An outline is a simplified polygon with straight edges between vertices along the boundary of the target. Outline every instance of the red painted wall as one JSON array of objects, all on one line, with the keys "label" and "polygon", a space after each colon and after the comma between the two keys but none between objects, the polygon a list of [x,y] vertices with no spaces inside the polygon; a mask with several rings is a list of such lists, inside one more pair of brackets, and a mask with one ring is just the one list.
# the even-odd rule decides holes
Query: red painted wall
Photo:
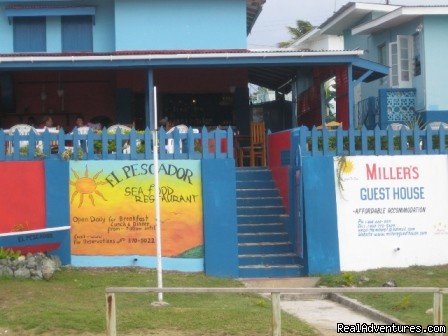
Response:
[{"label": "red painted wall", "polygon": [[[159,93],[225,93],[230,92],[230,87],[247,87],[248,74],[246,69],[227,69],[163,69],[154,71],[154,82],[157,87]],[[133,91],[143,93],[146,89],[146,72],[141,70],[121,70],[116,72],[116,84],[117,88],[129,88]]]},{"label": "red painted wall", "polygon": [[230,93],[230,87],[247,87],[248,79],[247,69],[231,69],[227,68],[225,69],[166,69],[154,71],[154,81],[158,88],[159,92],[168,93]]},{"label": "red painted wall", "polygon": [[0,178],[2,191],[0,194],[0,233],[37,229],[45,228],[45,219],[46,215],[45,204],[45,189],[44,185],[45,181],[44,167],[43,162],[0,162]]},{"label": "red painted wall", "polygon": [[348,91],[348,70],[347,66],[337,66],[335,67],[315,67],[313,70],[313,83],[309,89],[298,96],[298,124],[308,126],[310,128],[315,125],[317,126],[322,124],[321,111],[321,83],[335,76],[336,78],[336,120],[343,123],[343,128],[348,130],[349,124],[349,115],[348,106],[349,102]]},{"label": "red painted wall", "polygon": [[[146,70],[121,70],[117,71],[105,70],[95,71],[22,71],[12,73],[13,88],[16,110],[14,114],[4,115],[2,127],[7,128],[20,122],[27,123],[29,114],[33,116],[38,126],[43,116],[51,113],[55,124],[63,127],[68,131],[72,130],[76,114],[82,114],[87,121],[96,116],[107,116],[114,122],[116,113],[115,98],[116,89],[128,88],[135,93],[145,93],[147,80]],[[159,93],[179,93],[183,94],[194,93],[229,93],[234,89],[240,87],[247,87],[248,77],[247,69],[218,69],[163,69],[154,71],[154,81]],[[57,92],[61,87],[64,91],[64,105]],[[45,92],[46,99],[42,100],[42,92]],[[67,122],[67,114],[69,114],[69,118]]]},{"label": "red painted wall", "polygon": [[[110,71],[40,71],[30,72],[16,72],[12,73],[14,95],[16,110],[14,114],[4,115],[3,127],[6,128],[20,122],[28,123],[29,114],[35,118],[35,125],[39,125],[44,115],[48,114],[52,116],[55,125],[63,126],[67,131],[71,131],[74,125],[75,115],[82,113],[87,121],[95,116],[104,115],[114,119],[115,111],[114,97],[115,83],[115,73]],[[64,89],[64,97],[63,101],[58,95],[58,89]],[[42,93],[46,94],[46,99],[42,101]]]},{"label": "red painted wall", "polygon": [[270,170],[271,170],[274,181],[278,189],[279,189],[283,204],[286,208],[289,214],[289,165],[282,165],[281,160],[281,151],[290,151],[291,145],[291,130],[281,132],[270,134],[268,138],[268,165]]}]

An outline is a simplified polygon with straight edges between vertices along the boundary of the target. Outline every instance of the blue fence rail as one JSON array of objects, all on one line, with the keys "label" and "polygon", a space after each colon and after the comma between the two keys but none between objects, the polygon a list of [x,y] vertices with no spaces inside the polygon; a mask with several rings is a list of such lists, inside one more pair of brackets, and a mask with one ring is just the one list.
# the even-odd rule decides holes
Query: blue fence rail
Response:
[{"label": "blue fence rail", "polygon": [[[34,160],[47,159],[80,160],[151,160],[153,156],[153,131],[147,129],[143,131],[137,131],[133,129],[129,132],[122,133],[118,128],[116,133],[108,133],[106,129],[98,132],[91,130],[86,134],[80,134],[76,129],[71,133],[65,133],[62,129],[57,133],[51,133],[47,130],[40,134],[32,131],[27,134],[20,134],[17,130],[12,134],[0,129],[0,161]],[[204,126],[200,132],[191,128],[185,133],[180,133],[177,129],[168,133],[162,128],[158,131],[159,159],[216,159],[233,158],[233,131],[230,127],[226,130],[217,130],[209,131]]]},{"label": "blue fence rail", "polygon": [[437,130],[429,128],[423,129],[414,128],[409,130],[404,128],[398,131],[390,129],[382,130],[378,126],[373,130],[368,130],[364,127],[359,130],[352,129],[346,130],[339,128],[335,130],[331,130],[324,128],[321,131],[314,127],[310,130],[306,127],[297,128],[293,130],[293,137],[298,137],[298,142],[302,156],[343,156],[366,155],[415,155],[444,154],[448,154],[448,129],[441,127]]}]

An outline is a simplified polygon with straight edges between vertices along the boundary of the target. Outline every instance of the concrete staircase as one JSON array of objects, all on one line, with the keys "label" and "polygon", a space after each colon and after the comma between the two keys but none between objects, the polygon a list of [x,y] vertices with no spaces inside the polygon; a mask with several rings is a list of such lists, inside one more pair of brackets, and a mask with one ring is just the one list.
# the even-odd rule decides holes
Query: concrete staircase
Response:
[{"label": "concrete staircase", "polygon": [[294,251],[287,232],[284,226],[284,222],[288,217],[282,204],[281,198],[272,178],[271,172],[266,168],[237,168],[236,174],[237,194],[238,249],[239,253],[239,277],[244,278],[279,277],[302,276],[303,267],[299,263],[298,258]]}]

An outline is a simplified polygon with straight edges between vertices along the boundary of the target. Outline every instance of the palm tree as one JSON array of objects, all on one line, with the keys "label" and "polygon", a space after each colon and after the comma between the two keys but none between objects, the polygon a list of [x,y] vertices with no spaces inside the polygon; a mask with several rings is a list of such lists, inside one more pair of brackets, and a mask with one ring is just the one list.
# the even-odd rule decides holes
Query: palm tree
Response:
[{"label": "palm tree", "polygon": [[294,44],[296,42],[303,36],[313,29],[314,27],[309,21],[299,20],[296,21],[296,25],[295,27],[287,26],[287,28],[291,36],[291,40],[278,43],[278,47],[283,48],[287,48]]}]

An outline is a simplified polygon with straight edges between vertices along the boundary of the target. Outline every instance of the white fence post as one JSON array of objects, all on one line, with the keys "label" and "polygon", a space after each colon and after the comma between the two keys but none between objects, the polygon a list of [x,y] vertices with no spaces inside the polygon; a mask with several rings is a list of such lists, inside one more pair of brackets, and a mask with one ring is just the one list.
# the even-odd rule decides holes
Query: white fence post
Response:
[{"label": "white fence post", "polygon": [[[433,313],[434,317],[433,324],[436,325],[442,325],[443,323],[443,293],[441,292],[435,292],[434,294],[433,307]],[[437,333],[434,335],[442,335],[442,333]]]},{"label": "white fence post", "polygon": [[281,318],[280,297],[280,293],[278,292],[272,292],[271,294],[272,308],[272,336],[281,336]]},{"label": "white fence post", "polygon": [[107,336],[115,336],[117,335],[116,324],[116,311],[115,294],[113,293],[107,293],[106,296],[106,318]]}]

